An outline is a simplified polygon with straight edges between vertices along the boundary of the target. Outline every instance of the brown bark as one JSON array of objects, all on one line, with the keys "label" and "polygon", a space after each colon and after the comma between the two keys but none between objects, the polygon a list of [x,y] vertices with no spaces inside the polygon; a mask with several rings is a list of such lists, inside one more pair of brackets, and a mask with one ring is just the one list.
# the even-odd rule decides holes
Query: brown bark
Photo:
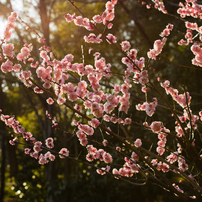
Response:
[{"label": "brown bark", "polygon": [[39,3],[38,7],[39,9],[39,13],[41,20],[41,24],[44,37],[46,40],[46,45],[50,46],[50,31],[49,27],[50,21],[50,16],[48,14],[47,5],[46,0],[40,0]]}]

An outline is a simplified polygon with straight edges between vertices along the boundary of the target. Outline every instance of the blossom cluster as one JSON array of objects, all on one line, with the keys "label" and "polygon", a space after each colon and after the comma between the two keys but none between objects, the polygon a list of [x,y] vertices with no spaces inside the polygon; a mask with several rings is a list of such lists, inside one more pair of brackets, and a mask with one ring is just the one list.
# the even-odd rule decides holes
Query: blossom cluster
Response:
[{"label": "blossom cluster", "polygon": [[[107,24],[107,28],[110,29],[111,29],[113,25],[111,22],[114,18],[115,16],[114,12],[114,8],[117,3],[118,0],[110,0],[112,1],[107,1],[107,3],[105,5],[105,11],[100,15],[95,15],[92,20],[89,20],[91,19],[80,16],[76,16],[74,13],[73,15],[69,14],[69,13],[65,15],[65,18],[67,22],[72,22],[72,20],[75,24],[75,25],[86,28],[87,30],[92,31],[94,30],[96,24],[98,24],[103,23],[104,25]],[[90,43],[98,43],[102,42],[102,38],[101,40],[102,34],[99,34],[97,37],[94,33],[90,33],[89,36],[84,36],[84,38],[85,42]],[[113,42],[114,43],[116,42],[115,38],[113,35],[109,34],[106,38],[109,43]]]},{"label": "blossom cluster", "polygon": [[10,16],[8,18],[8,22],[6,28],[4,32],[4,40],[9,41],[11,37],[12,33],[11,30],[15,28],[15,22],[18,16],[16,12],[12,12]]},{"label": "blossom cluster", "polygon": [[167,9],[166,11],[165,6],[163,2],[164,1],[156,0],[152,0],[155,4],[155,8],[157,8],[157,9],[165,14],[167,13]]},{"label": "blossom cluster", "polygon": [[94,160],[99,160],[105,162],[107,164],[108,164],[112,163],[112,159],[113,161],[111,154],[108,153],[102,149],[96,150],[98,149],[92,146],[94,145],[89,145],[86,147],[88,151],[88,154],[86,156],[86,160],[90,162],[92,162]]},{"label": "blossom cluster", "polygon": [[[156,40],[154,43],[154,48],[152,49],[147,53],[148,57],[148,58],[156,60],[156,56],[158,56],[161,52],[164,45],[167,39],[165,37],[161,40]],[[165,35],[165,33],[162,34]]]},{"label": "blossom cluster", "polygon": [[112,171],[112,172],[116,177],[117,178],[122,177],[120,176],[128,177],[132,177],[134,173],[139,173],[140,166],[136,163],[136,159],[138,162],[138,158],[137,154],[133,153],[132,153],[131,157],[132,157],[131,159],[126,157],[124,158],[125,162],[123,166],[124,167],[121,167],[118,171],[115,167]]},{"label": "blossom cluster", "polygon": [[158,104],[157,99],[155,98],[153,98],[153,102],[149,103],[148,102],[144,102],[141,106],[141,104],[136,105],[136,109],[139,111],[145,111],[147,115],[151,117],[154,113],[156,109],[156,107]]},{"label": "blossom cluster", "polygon": [[[11,135],[12,139],[12,140],[9,141],[11,145],[14,145],[19,143],[19,137],[23,137],[26,142],[29,143],[33,144],[33,146],[32,150],[29,148],[25,148],[24,150],[25,154],[29,154],[32,157],[36,159],[38,159],[39,164],[45,164],[49,162],[49,160],[52,161],[56,160],[55,159],[55,155],[54,155],[49,151],[45,153],[46,154],[41,153],[43,149],[50,149],[54,148],[54,143],[53,138],[50,137],[45,140],[45,143],[46,147],[42,146],[42,142],[40,141],[36,141],[36,138],[31,134],[33,133],[27,132],[26,133],[25,128],[20,125],[19,121],[16,120],[14,116],[4,115],[0,109],[0,117],[3,122],[9,127],[13,129],[14,133],[14,134]],[[69,155],[69,151],[65,148],[62,148],[58,153],[61,159]]]},{"label": "blossom cluster", "polygon": [[180,7],[177,11],[178,15],[179,13],[181,17],[184,18],[187,16],[191,16],[192,17],[201,19],[202,17],[202,6],[199,4],[198,4],[196,0],[186,0],[186,2],[184,5],[181,1],[179,4],[179,8]]},{"label": "blossom cluster", "polygon": [[189,92],[187,92],[183,94],[179,94],[178,90],[171,87],[170,86],[170,82],[167,80],[162,83],[161,84],[161,85],[165,90],[168,96],[170,94],[172,96],[173,100],[174,100],[183,108],[190,105],[191,101],[191,95],[190,97]]},{"label": "blossom cluster", "polygon": [[[116,178],[131,177],[136,173],[143,172],[144,168],[151,169],[154,173],[171,171],[175,174],[180,174],[188,171],[189,167],[182,151],[186,149],[183,145],[187,138],[190,140],[186,142],[189,148],[195,149],[195,139],[188,134],[193,135],[197,128],[198,121],[202,120],[202,111],[199,112],[199,116],[193,114],[190,108],[191,104],[191,95],[187,92],[180,94],[177,89],[170,87],[170,81],[166,80],[160,83],[168,95],[184,110],[179,116],[174,109],[167,105],[175,118],[175,130],[172,134],[165,126],[163,122],[154,120],[153,116],[158,105],[157,97],[153,97],[152,103],[146,96],[146,100],[136,105],[137,111],[145,111],[148,118],[148,123],[146,122],[142,125],[151,133],[157,136],[156,151],[150,151],[150,149],[143,149],[144,144],[143,139],[136,137],[135,141],[127,132],[127,128],[131,127],[134,122],[132,117],[129,113],[131,101],[131,90],[135,84],[140,84],[145,94],[151,83],[149,69],[145,67],[148,61],[143,57],[138,58],[137,53],[137,49],[131,47],[130,42],[125,40],[115,45],[122,55],[121,62],[123,66],[122,79],[117,84],[109,85],[110,89],[102,88],[101,82],[115,75],[112,71],[112,66],[98,51],[93,54],[94,60],[94,64],[88,64],[76,62],[72,54],[68,53],[60,60],[55,57],[50,47],[45,44],[45,40],[39,37],[38,42],[43,44],[39,49],[39,61],[35,61],[32,57],[32,44],[24,44],[20,51],[17,55],[15,54],[14,45],[8,42],[11,36],[10,30],[16,27],[14,23],[17,18],[17,13],[11,13],[8,19],[8,23],[4,36],[5,43],[2,46],[2,52],[0,56],[3,61],[1,65],[1,72],[6,73],[11,72],[16,74],[21,81],[28,87],[32,87],[35,93],[49,93],[49,98],[45,101],[50,105],[56,103],[59,105],[65,105],[75,112],[75,117],[72,121],[75,133],[81,145],[87,149],[86,160],[92,164],[96,161],[100,161],[107,166],[97,169],[97,172],[102,175],[111,171]],[[12,135],[12,140],[9,142],[14,145],[18,141],[18,137],[22,136],[26,141],[33,145],[31,148],[25,148],[25,153],[38,160],[39,164],[45,164],[56,159],[52,151],[54,147],[54,139],[51,137],[46,138],[44,147],[41,141],[37,141],[30,132],[25,132],[25,130],[13,116],[3,115],[0,110],[1,119],[6,125],[14,130],[15,135]],[[115,16],[114,10],[117,0],[110,0],[105,5],[105,11],[100,15],[95,15],[91,20],[82,16],[77,16],[74,14],[66,14],[65,18],[67,22],[74,22],[76,26],[83,27],[91,32],[95,29],[97,29],[96,24],[104,24],[109,30],[112,26],[112,22]],[[123,164],[118,167],[114,166],[113,152],[109,154],[108,150],[111,145],[109,141],[112,137],[117,139],[128,149],[122,158]],[[154,60],[162,51],[168,36],[173,28],[173,24],[168,24],[160,35],[162,39],[156,40],[152,49],[147,52],[148,58]],[[119,39],[111,33],[100,33],[96,36],[93,32],[83,38],[86,43],[104,43],[104,39],[113,46]],[[180,17],[191,16],[201,18],[200,7],[195,0],[186,0],[186,6],[179,4],[182,9],[177,11],[183,16]],[[185,45],[189,43],[193,43],[193,38],[192,31],[196,31],[201,34],[202,28],[195,24],[185,23],[187,30],[185,37],[188,41],[182,41],[179,43]],[[191,46],[191,50],[195,56],[192,62],[195,65],[202,66],[202,54],[200,43],[196,43]],[[98,127],[102,133],[101,148],[97,148],[93,145],[88,143],[94,138]],[[32,68],[32,72],[36,71],[36,76],[42,81],[42,86],[36,85],[32,78],[32,74],[30,70],[26,71],[22,69],[22,64],[26,64],[26,66]],[[126,138],[114,133],[109,125],[117,124],[122,129]],[[165,13],[167,12],[162,1],[157,0],[153,0],[155,7]],[[57,154],[61,158],[67,157],[71,154],[67,148],[62,148]],[[177,142],[171,151],[166,145],[169,138],[174,138]],[[121,146],[113,146],[114,152],[123,155]],[[175,182],[171,187],[174,187],[176,193],[184,193]],[[69,78],[73,75],[77,78],[79,78],[77,83],[70,82]],[[197,189],[198,184],[193,182],[191,184]],[[53,121],[53,127],[57,126],[57,122]],[[149,156],[141,156],[145,151]],[[196,158],[202,158],[199,154]],[[199,161],[202,159],[195,159]]]}]

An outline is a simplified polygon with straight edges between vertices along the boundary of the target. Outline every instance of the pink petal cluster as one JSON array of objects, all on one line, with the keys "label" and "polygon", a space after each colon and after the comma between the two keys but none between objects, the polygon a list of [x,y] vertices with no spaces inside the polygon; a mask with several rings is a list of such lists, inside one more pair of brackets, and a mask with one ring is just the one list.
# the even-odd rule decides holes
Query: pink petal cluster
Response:
[{"label": "pink petal cluster", "polygon": [[8,72],[12,71],[13,67],[13,62],[12,62],[8,59],[7,61],[2,63],[1,67],[1,71],[4,73],[8,73]]},{"label": "pink petal cluster", "polygon": [[[180,7],[177,11],[178,15],[179,13],[181,18],[185,18],[186,16],[190,16],[194,18],[197,18],[202,19],[202,6],[199,4],[198,4],[196,0],[186,0],[186,2],[184,5],[181,1],[179,4],[179,8]],[[190,3],[192,4],[189,4]]]},{"label": "pink petal cluster", "polygon": [[8,18],[8,22],[6,28],[4,32],[4,39],[7,41],[9,41],[11,37],[11,30],[15,28],[15,22],[18,16],[16,12],[12,12],[10,16]]},{"label": "pink petal cluster", "polygon": [[167,13],[167,10],[165,9],[164,2],[159,0],[152,0],[155,4],[155,6],[154,7],[160,11],[165,14]]},{"label": "pink petal cluster", "polygon": [[146,114],[151,117],[151,115],[152,117],[156,109],[156,107],[158,103],[156,98],[153,98],[153,102],[149,103],[148,102],[144,102],[141,106],[141,104],[136,105],[136,109],[139,111],[146,111]]},{"label": "pink petal cluster", "polygon": [[199,45],[195,44],[191,46],[191,50],[195,56],[194,60],[193,58],[192,60],[192,64],[198,66],[202,67],[202,49]]},{"label": "pink petal cluster", "polygon": [[111,154],[110,154],[106,152],[102,149],[97,150],[94,146],[93,148],[93,145],[89,145],[87,146],[88,154],[86,156],[86,160],[90,161],[91,163],[93,160],[100,159],[98,160],[103,161],[107,164],[112,163],[113,160]]},{"label": "pink petal cluster", "polygon": [[173,27],[173,25],[169,23],[166,27],[162,32],[160,35],[162,37],[169,36],[170,35],[170,31],[172,31]]},{"label": "pink petal cluster", "polygon": [[49,162],[49,160],[54,161],[55,160],[55,156],[52,154],[50,153],[52,152],[46,152],[48,153],[43,154],[45,155],[41,154],[40,155],[38,158],[39,160],[39,164],[42,164],[43,165]]},{"label": "pink petal cluster", "polygon": [[135,73],[134,76],[134,81],[135,83],[139,83],[143,85],[145,85],[149,82],[148,75],[148,71],[146,70],[144,70],[139,73]]},{"label": "pink petal cluster", "polygon": [[165,37],[161,40],[157,40],[154,42],[154,46],[152,50],[151,48],[149,52],[147,52],[147,54],[148,58],[156,60],[156,56],[158,56],[162,51],[164,45],[167,39]]},{"label": "pink petal cluster", "polygon": [[84,36],[84,41],[88,43],[101,43],[102,41],[101,37],[103,36],[100,34],[97,36],[93,33],[90,33],[89,36]]},{"label": "pink petal cluster", "polygon": [[80,124],[79,126],[78,124],[78,129],[84,132],[88,135],[92,136],[94,133],[94,129],[86,124]]},{"label": "pink petal cluster", "polygon": [[123,51],[125,51],[129,50],[131,46],[130,44],[131,43],[127,41],[123,41],[121,44],[121,47]]},{"label": "pink petal cluster", "polygon": [[54,147],[53,138],[47,138],[45,141],[46,146],[51,149]]},{"label": "pink petal cluster", "polygon": [[22,61],[26,59],[30,56],[30,52],[32,51],[32,44],[27,45],[26,43],[22,49],[21,47],[21,52],[17,54],[17,57],[18,61]]},{"label": "pink petal cluster", "polygon": [[3,46],[3,53],[5,56],[9,56],[10,57],[14,55],[14,50],[13,52],[14,48],[14,45],[10,43],[9,43]]},{"label": "pink petal cluster", "polygon": [[139,173],[140,166],[133,161],[133,160],[126,158],[124,158],[125,162],[123,166],[124,167],[121,167],[118,171],[115,167],[112,171],[112,172],[114,175],[114,177],[118,179],[120,175],[121,176],[128,177],[132,177],[134,173]]},{"label": "pink petal cluster", "polygon": [[191,101],[191,95],[190,97],[189,92],[187,92],[183,94],[179,94],[178,90],[171,87],[168,86],[170,86],[170,82],[167,80],[162,83],[161,84],[161,85],[165,90],[168,95],[170,94],[172,96],[173,100],[174,100],[183,108],[190,105]]},{"label": "pink petal cluster", "polygon": [[162,122],[158,121],[156,121],[152,122],[152,124],[150,126],[151,130],[155,133],[157,133],[161,131],[162,126]]},{"label": "pink petal cluster", "polygon": [[141,139],[137,138],[139,139],[135,139],[137,140],[134,142],[135,147],[141,147],[142,143]]},{"label": "pink petal cluster", "polygon": [[103,175],[107,173],[105,172],[109,172],[110,168],[110,166],[108,165],[104,168],[103,166],[101,169],[97,169],[96,172],[101,175]]},{"label": "pink petal cluster", "polygon": [[35,152],[39,152],[42,151],[41,145],[42,147],[42,142],[38,141],[34,143],[33,149]]},{"label": "pink petal cluster", "polygon": [[169,165],[164,162],[158,161],[158,159],[153,159],[152,158],[151,163],[154,167],[157,167],[155,168],[159,171],[168,172],[169,170]]},{"label": "pink petal cluster", "polygon": [[68,156],[69,156],[69,152],[66,148],[62,148],[59,152],[59,156],[60,158],[64,158]]},{"label": "pink petal cluster", "polygon": [[76,134],[79,139],[80,143],[82,146],[86,146],[88,143],[87,137],[85,133],[82,132],[82,130],[78,130],[76,133]]}]

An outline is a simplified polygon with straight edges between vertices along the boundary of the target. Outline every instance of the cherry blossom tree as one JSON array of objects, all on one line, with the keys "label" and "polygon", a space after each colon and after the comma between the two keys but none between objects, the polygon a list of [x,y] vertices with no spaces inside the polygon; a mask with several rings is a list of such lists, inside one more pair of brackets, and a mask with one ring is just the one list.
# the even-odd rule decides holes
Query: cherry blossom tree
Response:
[{"label": "cherry blossom tree", "polygon": [[[118,0],[106,1],[104,12],[94,16],[90,19],[84,16],[82,12],[73,1],[68,1],[79,14],[66,13],[65,17],[66,23],[72,23],[89,31],[89,34],[83,37],[89,48],[89,53],[94,60],[94,64],[85,64],[85,54],[82,54],[82,62],[74,61],[74,55],[67,53],[62,59],[58,59],[49,45],[38,33],[33,31],[38,39],[40,60],[36,61],[32,56],[32,44],[23,44],[21,50],[15,50],[14,44],[10,42],[16,21],[31,28],[14,12],[8,17],[8,21],[0,47],[1,71],[6,74],[10,73],[18,78],[29,90],[39,94],[45,94],[50,97],[45,101],[51,106],[55,101],[60,107],[64,106],[74,112],[75,116],[71,123],[75,131],[70,133],[78,138],[78,142],[86,149],[86,159],[75,158],[67,147],[54,150],[55,143],[53,137],[48,137],[44,143],[27,130],[16,120],[14,115],[5,115],[1,109],[1,120],[9,127],[13,129],[10,145],[21,144],[25,145],[24,153],[37,160],[39,164],[47,164],[57,158],[67,158],[90,165],[95,168],[96,172],[101,175],[109,174],[118,180],[122,180],[134,185],[144,185],[148,183],[155,183],[183,200],[188,201],[199,199],[202,193],[201,180],[202,163],[200,126],[202,119],[202,112],[199,108],[197,114],[193,113],[191,107],[191,96],[184,85],[182,92],[174,88],[168,78],[164,80],[157,76],[151,77],[152,70],[148,64],[157,63],[170,34],[175,28],[172,24],[168,24],[159,35],[159,39],[154,41],[152,49],[148,50],[146,58],[139,55],[136,47],[132,47],[130,42],[126,40],[120,42],[118,37],[110,33],[116,14],[115,10]],[[193,54],[192,65],[202,67],[202,48],[201,50],[202,28],[193,20],[202,18],[201,12],[202,6],[195,0],[187,0],[180,4],[177,12],[185,25],[186,31],[184,38],[178,42],[178,46],[188,46]],[[121,61],[116,61],[124,67],[119,74],[113,70],[112,64],[108,61],[98,52],[90,47],[91,42],[100,46],[104,43],[110,44],[122,57]],[[136,109],[142,116],[144,112],[145,122],[140,122],[134,118],[130,112],[133,88],[140,88],[145,98],[136,105]],[[148,133],[155,136],[155,141],[148,145],[147,138],[131,136],[128,128],[134,125],[141,127]],[[157,107],[162,107],[176,126],[168,128],[162,120],[154,119]],[[163,1],[153,0],[151,4],[141,3],[148,8],[152,6],[165,14],[169,15],[164,5]],[[53,127],[58,128],[57,120],[47,111],[47,116],[52,122]],[[110,78],[116,84],[103,87],[102,82]],[[120,131],[113,130],[111,125],[118,125]],[[76,84],[68,80],[72,77],[77,80]],[[117,158],[121,159],[122,164],[115,164]],[[170,100],[177,105],[177,109],[171,104]],[[100,166],[96,165],[97,160],[101,162]],[[104,31],[100,30],[100,26],[104,26]],[[157,95],[151,98],[150,94]],[[164,103],[163,107],[159,102]],[[188,17],[189,21],[184,19]]]}]

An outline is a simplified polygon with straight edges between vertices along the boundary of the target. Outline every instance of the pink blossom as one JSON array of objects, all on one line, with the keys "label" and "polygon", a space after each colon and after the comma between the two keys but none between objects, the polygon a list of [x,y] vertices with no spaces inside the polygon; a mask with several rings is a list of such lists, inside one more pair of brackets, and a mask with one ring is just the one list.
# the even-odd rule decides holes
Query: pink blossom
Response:
[{"label": "pink blossom", "polygon": [[54,147],[53,138],[47,138],[45,141],[46,146],[49,148],[53,148]]},{"label": "pink blossom", "polygon": [[158,152],[160,156],[163,155],[164,151],[165,153],[165,148],[159,146],[156,148],[157,154]]},{"label": "pink blossom", "polygon": [[127,124],[131,124],[132,121],[131,118],[127,118],[124,120],[124,124],[129,125]]},{"label": "pink blossom", "polygon": [[[138,173],[139,171],[139,166],[137,164],[133,163],[131,165],[130,163],[130,168],[132,171],[132,173]],[[129,175],[130,177],[130,174]]]},{"label": "pink blossom", "polygon": [[100,123],[99,120],[94,118],[95,119],[92,119],[89,123],[92,127],[97,128],[98,127]]},{"label": "pink blossom", "polygon": [[69,13],[65,15],[65,18],[67,22],[69,22],[73,21],[74,17],[75,19],[75,14],[71,15]]},{"label": "pink blossom", "polygon": [[26,148],[24,150],[25,154],[29,154],[31,150],[32,149]]},{"label": "pink blossom", "polygon": [[55,160],[55,155],[51,154],[50,153],[49,158],[52,162],[53,161]]},{"label": "pink blossom", "polygon": [[179,157],[178,160],[178,164],[179,170],[181,170],[182,172],[186,172],[184,171],[188,170],[188,165],[183,157]]},{"label": "pink blossom", "polygon": [[30,54],[30,49],[26,47],[24,47],[21,49],[21,53],[23,57],[23,59],[27,58]]},{"label": "pink blossom", "polygon": [[102,22],[104,18],[103,17],[99,15],[95,15],[93,18],[93,20],[97,23],[102,23]]},{"label": "pink blossom", "polygon": [[129,50],[131,46],[129,42],[127,41],[123,41],[121,44],[122,50],[125,51]]},{"label": "pink blossom", "polygon": [[1,69],[3,73],[7,73],[11,71],[12,71],[13,65],[13,63],[9,60],[5,61],[7,62],[2,63],[1,68]]},{"label": "pink blossom", "polygon": [[135,147],[141,147],[142,143],[141,139],[137,138],[139,139],[135,139],[137,140],[134,142]]},{"label": "pink blossom", "polygon": [[15,73],[20,71],[21,67],[22,67],[21,64],[15,64],[13,67],[13,69]]},{"label": "pink blossom", "polygon": [[34,92],[38,94],[41,94],[45,91],[42,90],[37,86],[34,88]]},{"label": "pink blossom", "polygon": [[112,172],[116,179],[117,178],[118,180],[118,177],[116,176],[120,175],[118,170],[115,168],[112,170]]},{"label": "pink blossom", "polygon": [[118,42],[116,41],[117,39],[117,37],[113,36],[115,35],[109,34],[105,37],[107,37],[107,41],[109,44],[114,43]]},{"label": "pink blossom", "polygon": [[139,160],[139,156],[134,152],[133,151],[131,157],[134,161],[138,161]]},{"label": "pink blossom", "polygon": [[5,30],[7,31],[4,31],[4,39],[7,41],[9,41],[11,37],[11,33],[12,34],[9,30]]},{"label": "pink blossom", "polygon": [[39,159],[39,164],[45,165],[44,164],[48,163],[48,161],[46,157],[42,154],[40,154]]},{"label": "pink blossom", "polygon": [[166,141],[166,139],[158,141],[157,145],[158,143],[158,146],[163,147],[165,147]]},{"label": "pink blossom", "polygon": [[101,37],[103,36],[100,34],[96,37],[96,35],[92,33],[90,34],[88,35],[90,36],[84,36],[84,38],[85,42],[90,43],[101,43],[102,41]]},{"label": "pink blossom", "polygon": [[114,4],[111,2],[109,1],[105,4],[106,8],[106,9],[110,10],[114,9]]},{"label": "pink blossom", "polygon": [[112,158],[112,157],[109,153],[105,152],[103,154],[103,159],[105,163],[111,163],[113,159]]},{"label": "pink blossom", "polygon": [[30,156],[36,159],[38,159],[38,152],[32,152],[34,153],[30,153]]},{"label": "pink blossom", "polygon": [[[102,167],[101,169],[97,169],[96,172],[101,175],[103,175],[106,174],[106,172],[109,172],[110,169],[110,166],[109,165],[106,166],[106,168]],[[105,172],[105,171],[107,171]]]},{"label": "pink blossom", "polygon": [[14,45],[10,43],[8,43],[8,44],[3,46],[3,54],[6,56],[12,57],[10,56],[14,55],[14,53],[13,48],[14,50]]},{"label": "pink blossom", "polygon": [[121,103],[121,104],[118,110],[121,111],[123,111],[127,114],[129,107],[129,101],[124,102],[126,103]]},{"label": "pink blossom", "polygon": [[62,148],[59,152],[59,154],[62,154],[58,156],[61,158],[64,158],[68,156],[69,156],[69,152],[66,148]]},{"label": "pink blossom", "polygon": [[103,142],[102,142],[105,147],[108,145],[108,141],[104,139]]},{"label": "pink blossom", "polygon": [[143,86],[142,89],[141,87],[142,92],[146,93],[147,92],[147,88]]},{"label": "pink blossom", "polygon": [[119,93],[120,91],[120,86],[118,85],[114,85],[114,92]]},{"label": "pink blossom", "polygon": [[41,146],[42,146],[42,142],[38,141],[34,143],[34,145],[33,149],[35,152],[39,152],[42,151]]},{"label": "pink blossom", "polygon": [[103,154],[106,153],[103,149],[98,149],[100,150],[96,151],[95,158],[101,160],[99,161],[103,161]]},{"label": "pink blossom", "polygon": [[88,143],[88,142],[87,138],[83,138],[85,139],[80,139],[80,143],[82,146],[86,146]]},{"label": "pink blossom", "polygon": [[110,120],[112,123],[116,124],[118,120],[117,119],[116,117],[112,116]]},{"label": "pink blossom", "polygon": [[112,21],[113,20],[115,16],[113,12],[109,12],[109,14],[108,12],[103,22],[103,24],[106,24],[107,21]]},{"label": "pink blossom", "polygon": [[68,94],[68,99],[72,102],[76,101],[78,98],[77,94],[74,92],[72,92]]},{"label": "pink blossom", "polygon": [[106,114],[103,116],[104,121],[109,122],[110,120],[110,116]]},{"label": "pink blossom", "polygon": [[155,122],[152,122],[151,126],[150,124],[151,130],[155,133],[161,132],[160,131],[162,127],[162,123],[158,121],[153,121]]},{"label": "pink blossom", "polygon": [[74,18],[74,21],[75,25],[79,26],[83,26],[83,20],[82,16],[78,16]]},{"label": "pink blossom", "polygon": [[107,26],[108,29],[111,29],[113,25],[112,23],[108,23]]},{"label": "pink blossom", "polygon": [[92,162],[94,159],[94,154],[92,153],[88,153],[86,156],[86,160],[90,162]]},{"label": "pink blossom", "polygon": [[15,16],[11,15],[8,17],[8,21],[11,22],[15,22],[16,18]]},{"label": "pink blossom", "polygon": [[28,80],[31,76],[31,71],[21,71],[21,76],[22,74],[23,79]]},{"label": "pink blossom", "polygon": [[60,97],[58,97],[57,102],[60,106],[61,105],[65,103],[66,102],[66,98]]},{"label": "pink blossom", "polygon": [[154,43],[154,48],[150,50],[147,54],[150,59],[154,59],[155,61],[157,54],[158,56],[161,52],[164,45],[166,41],[166,38],[161,39],[163,40],[156,40]]}]

